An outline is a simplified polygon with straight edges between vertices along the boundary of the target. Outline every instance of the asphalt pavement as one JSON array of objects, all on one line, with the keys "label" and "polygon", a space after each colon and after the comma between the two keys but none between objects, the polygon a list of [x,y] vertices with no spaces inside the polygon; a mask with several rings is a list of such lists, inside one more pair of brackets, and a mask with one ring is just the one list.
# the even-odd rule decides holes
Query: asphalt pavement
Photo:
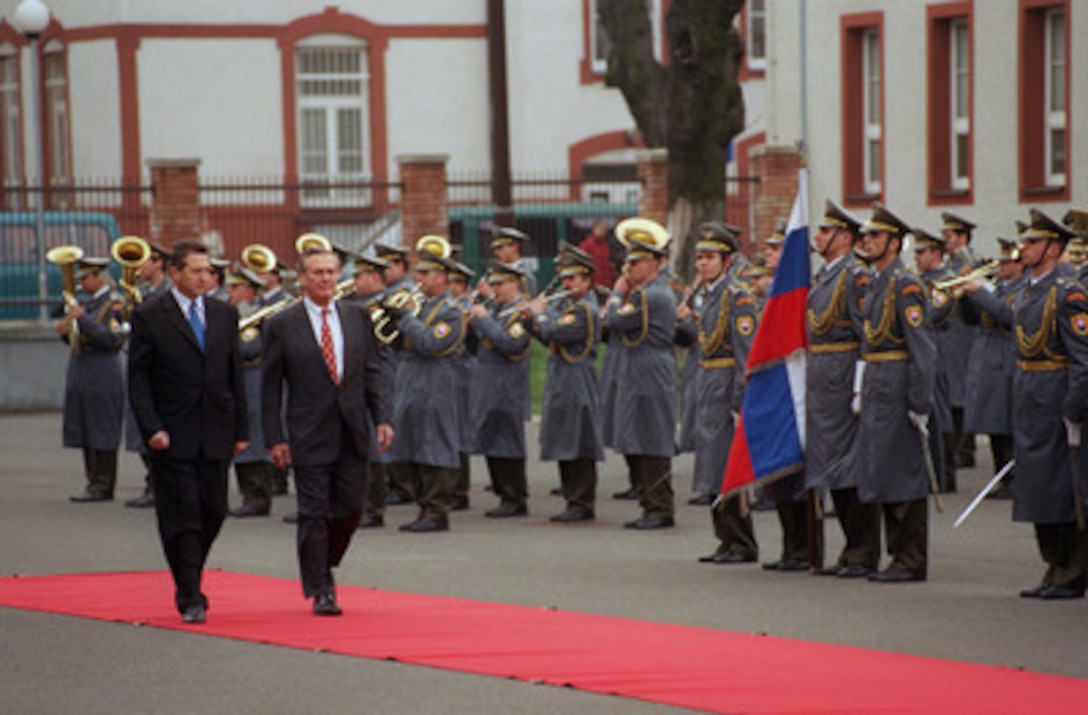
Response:
[{"label": "asphalt pavement", "polygon": [[[389,507],[384,529],[360,531],[337,577],[338,583],[600,614],[865,647],[1088,678],[1088,601],[1046,602],[1018,598],[1019,589],[1037,584],[1043,572],[1029,525],[1012,523],[1009,502],[987,500],[959,530],[951,523],[993,472],[984,439],[979,439],[979,466],[959,473],[960,493],[943,495],[944,513],[930,512],[930,580],[916,584],[891,585],[764,571],[756,565],[714,566],[695,562],[714,547],[707,508],[688,505],[692,457],[675,458],[673,478],[677,493],[677,528],[634,533],[621,525],[639,515],[635,502],[613,500],[610,495],[626,486],[623,459],[610,453],[601,471],[596,523],[555,526],[546,517],[563,510],[562,500],[548,492],[559,483],[555,464],[536,462],[536,427],[530,424],[530,516],[496,521],[482,516],[497,500],[483,489],[487,474],[482,459],[473,459],[472,509],[454,514],[447,534],[405,534],[395,527],[415,517],[413,506]],[[385,713],[665,713],[680,709],[549,686],[69,617],[0,609],[0,692],[5,713],[278,713],[315,711]],[[141,462],[132,454],[123,455],[116,502],[74,505],[67,497],[83,489],[79,451],[60,448],[60,413],[0,415],[0,576],[165,569],[151,511],[122,506],[142,489]],[[296,579],[294,529],[280,519],[294,508],[294,496],[276,498],[272,518],[228,519],[211,555],[208,567]],[[774,512],[756,512],[756,529],[763,560],[778,558],[780,533]],[[825,525],[830,558],[842,547],[838,525],[830,518]],[[240,499],[232,484],[232,505]]]}]

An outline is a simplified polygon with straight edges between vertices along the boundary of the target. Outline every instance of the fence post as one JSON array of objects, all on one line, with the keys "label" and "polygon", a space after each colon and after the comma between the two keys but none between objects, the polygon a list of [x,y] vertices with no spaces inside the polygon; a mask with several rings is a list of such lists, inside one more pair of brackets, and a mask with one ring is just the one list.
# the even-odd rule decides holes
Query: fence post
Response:
[{"label": "fence post", "polygon": [[401,196],[401,213],[402,219],[401,244],[411,249],[419,237],[426,234],[437,234],[449,238],[448,204],[449,200],[446,167],[449,156],[444,154],[397,156],[402,187]]},{"label": "fence post", "polygon": [[764,145],[753,149],[751,155],[753,173],[760,179],[755,188],[755,197],[753,203],[754,233],[750,244],[758,250],[772,233],[780,220],[788,220],[792,205],[798,190],[798,171],[802,164],[802,156],[794,146],[784,146]]},{"label": "fence post", "polygon": [[152,198],[149,226],[151,239],[167,247],[171,246],[176,240],[187,238],[198,238],[202,231],[200,202],[199,159],[147,159],[147,164],[151,172]]}]

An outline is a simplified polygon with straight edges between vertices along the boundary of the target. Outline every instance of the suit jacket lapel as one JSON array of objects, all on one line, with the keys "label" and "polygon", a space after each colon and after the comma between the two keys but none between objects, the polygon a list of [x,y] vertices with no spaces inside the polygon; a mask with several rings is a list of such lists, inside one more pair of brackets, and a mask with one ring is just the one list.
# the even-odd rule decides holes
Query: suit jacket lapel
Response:
[{"label": "suit jacket lapel", "polygon": [[[185,338],[194,349],[201,351],[195,335],[190,324],[182,313],[180,306],[172,294],[167,294],[161,302],[167,322],[172,324]],[[205,313],[207,321],[207,309]]]}]

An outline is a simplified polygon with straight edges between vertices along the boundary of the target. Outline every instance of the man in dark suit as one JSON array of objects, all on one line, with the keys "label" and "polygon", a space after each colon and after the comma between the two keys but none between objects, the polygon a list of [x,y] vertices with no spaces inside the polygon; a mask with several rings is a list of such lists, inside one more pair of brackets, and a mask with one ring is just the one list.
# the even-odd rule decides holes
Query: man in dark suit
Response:
[{"label": "man in dark suit", "polygon": [[203,623],[208,602],[201,590],[202,570],[227,512],[227,473],[231,458],[248,445],[244,384],[239,345],[237,310],[228,304],[205,298],[212,270],[206,247],[195,241],[184,240],[176,242],[169,269],[174,285],[168,292],[142,304],[133,314],[129,353],[130,401],[142,436],[149,447],[159,534],[176,586],[175,602],[186,623]]},{"label": "man in dark suit", "polygon": [[[299,274],[304,299],[269,320],[265,328],[262,384],[263,428],[273,462],[281,469],[293,464],[298,494],[298,552],[304,596],[314,599],[313,610],[316,615],[340,615],[331,568],[339,565],[362,516],[368,485],[368,456],[373,438],[382,452],[392,444],[390,384],[382,376],[379,347],[367,309],[360,303],[335,300],[341,269],[340,258],[332,250],[310,249],[301,256]],[[287,391],[285,435],[279,409],[285,387]],[[376,426],[371,434],[370,418]]]}]

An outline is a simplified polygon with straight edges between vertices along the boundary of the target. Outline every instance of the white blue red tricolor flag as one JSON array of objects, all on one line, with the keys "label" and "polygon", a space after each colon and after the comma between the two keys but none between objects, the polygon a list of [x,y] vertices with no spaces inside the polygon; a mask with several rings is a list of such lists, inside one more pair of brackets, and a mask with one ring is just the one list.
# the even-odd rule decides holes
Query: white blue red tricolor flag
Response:
[{"label": "white blue red tricolor flag", "polygon": [[801,168],[799,178],[799,190],[788,222],[783,252],[773,280],[770,294],[754,339],[747,366],[748,378],[742,410],[731,448],[722,485],[722,494],[728,494],[749,484],[766,482],[801,471],[804,462],[805,422],[805,366],[807,339],[805,318],[810,281],[807,177],[806,170]]}]

